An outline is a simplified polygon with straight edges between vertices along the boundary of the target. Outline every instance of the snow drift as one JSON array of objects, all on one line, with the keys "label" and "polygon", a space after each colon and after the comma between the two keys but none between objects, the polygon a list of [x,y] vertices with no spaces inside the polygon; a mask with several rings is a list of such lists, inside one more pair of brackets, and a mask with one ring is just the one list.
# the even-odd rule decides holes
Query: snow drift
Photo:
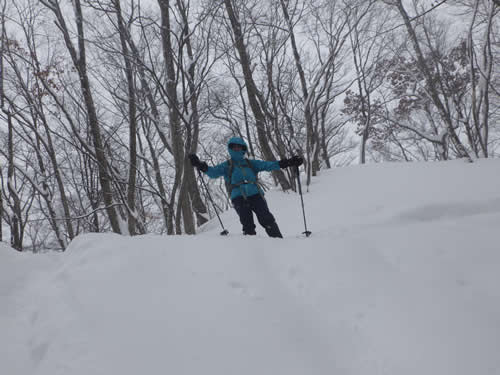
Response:
[{"label": "snow drift", "polygon": [[231,235],[219,237],[218,221],[209,222],[198,236],[143,236],[130,238],[109,234],[86,234],[74,240],[65,254],[19,254],[3,246],[0,251],[0,374],[68,375],[109,374],[299,374],[374,375],[379,374],[500,375],[500,248],[498,232],[500,221],[500,160],[486,160],[471,164],[459,162],[369,165],[330,170],[317,177],[304,197],[311,238],[302,238],[303,227],[299,196],[275,191],[267,193],[269,205],[285,236],[284,240],[267,238],[259,227],[257,237],[243,237],[235,212],[221,215]]}]

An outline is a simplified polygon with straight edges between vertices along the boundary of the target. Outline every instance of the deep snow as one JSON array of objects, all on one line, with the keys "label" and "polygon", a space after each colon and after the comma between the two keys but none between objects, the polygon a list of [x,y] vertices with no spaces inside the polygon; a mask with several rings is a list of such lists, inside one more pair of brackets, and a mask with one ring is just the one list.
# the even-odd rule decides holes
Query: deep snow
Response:
[{"label": "deep snow", "polygon": [[367,165],[323,171],[304,196],[308,225],[313,234],[309,239],[300,236],[303,226],[299,195],[272,191],[266,197],[286,239],[267,239],[259,226],[257,237],[243,237],[234,211],[221,216],[231,236],[219,237],[218,220],[210,221],[198,236],[143,236],[131,238],[108,234],[88,234],[77,237],[64,254],[19,254],[4,246],[0,250],[0,374],[70,375],[108,374],[236,374],[435,375],[500,375],[500,160],[484,160],[471,164],[460,162]]}]

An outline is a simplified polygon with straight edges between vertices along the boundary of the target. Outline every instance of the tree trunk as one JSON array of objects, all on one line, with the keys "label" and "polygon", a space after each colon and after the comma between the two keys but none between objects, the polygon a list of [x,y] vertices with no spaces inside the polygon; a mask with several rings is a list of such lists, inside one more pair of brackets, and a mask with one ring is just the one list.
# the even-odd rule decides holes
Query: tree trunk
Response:
[{"label": "tree trunk", "polygon": [[121,9],[120,0],[114,0],[114,4],[117,16],[117,23],[120,36],[121,47],[125,65],[125,74],[127,79],[128,95],[129,138],[129,166],[127,192],[128,224],[128,228],[130,235],[136,235],[136,219],[137,215],[136,204],[136,186],[137,164],[137,140],[136,135],[137,131],[136,104],[135,89],[131,59],[127,44],[127,31],[124,24]]},{"label": "tree trunk", "polygon": [[[240,57],[240,61],[245,81],[249,103],[255,118],[258,138],[264,157],[268,160],[276,160],[267,139],[266,130],[266,118],[263,110],[259,102],[258,95],[258,90],[254,81],[252,72],[250,59],[247,53],[242,32],[240,23],[234,11],[231,0],[224,0],[226,10],[230,20],[237,50]],[[290,189],[290,184],[283,172],[280,170],[273,172],[284,191]]]},{"label": "tree trunk", "polygon": [[[162,49],[167,78],[166,86],[167,98],[169,105],[170,133],[171,143],[175,167],[175,177],[170,204],[172,208],[175,203],[175,199],[178,188],[186,188],[182,184],[185,160],[184,159],[184,143],[181,131],[179,111],[179,105],[177,95],[177,81],[171,38],[170,15],[169,0],[158,0],[161,11],[161,25]],[[188,204],[180,198],[185,196],[185,191],[179,192],[178,204]],[[180,230],[179,225],[177,225],[177,233]],[[195,220],[187,218],[188,221]]]},{"label": "tree trunk", "polygon": [[[161,125],[163,122],[160,117],[160,112],[153,96],[153,94],[146,77],[145,64],[141,59],[139,52],[132,38],[127,34],[129,45],[136,61],[136,65],[139,75],[142,89],[145,93],[145,96],[150,107],[153,123],[156,129],[164,147],[170,152],[173,153],[172,148],[163,130]],[[160,164],[152,143],[151,135],[149,130],[144,129],[145,134],[153,161],[153,166],[155,175],[155,179],[161,200],[161,207],[163,214],[164,223],[167,230],[167,234],[171,235],[174,231],[173,226],[173,212],[171,204],[169,203],[166,191],[161,174]]]},{"label": "tree trunk", "polygon": [[163,183],[159,161],[155,151],[153,147],[152,140],[150,134],[144,128],[145,138],[148,144],[153,165],[154,175],[158,190],[158,194],[161,201],[161,205],[165,227],[168,234],[173,234],[168,232],[170,225],[172,215],[170,209],[167,199],[167,195],[165,187]]},{"label": "tree trunk", "polygon": [[47,151],[49,155],[54,172],[54,176],[56,180],[58,187],[59,193],[61,200],[65,217],[64,221],[69,240],[71,241],[75,236],[75,232],[71,220],[71,213],[65,188],[62,176],[59,168],[59,164],[57,160],[55,151],[53,145],[52,139],[47,122],[43,120],[43,125],[45,129],[47,140]]},{"label": "tree trunk", "polygon": [[[490,104],[489,95],[491,81],[492,77],[493,59],[493,55],[491,47],[492,43],[491,36],[493,25],[493,17],[495,13],[495,5],[491,4],[488,10],[486,22],[484,41],[481,49],[483,54],[480,59],[476,55],[474,48],[474,42],[473,38],[475,30],[475,25],[480,1],[476,1],[474,7],[473,15],[468,32],[468,47],[471,83],[471,107],[472,120],[474,125],[475,135],[473,138],[474,147],[477,155],[477,142],[481,149],[482,156],[488,158],[489,108]],[[482,64],[478,64],[480,60]]]},{"label": "tree trunk", "polygon": [[283,0],[280,0],[282,9],[287,25],[291,43],[295,64],[298,72],[302,90],[304,110],[304,116],[306,127],[306,157],[307,185],[310,185],[313,166],[313,162],[316,158],[313,154],[315,145],[314,138],[314,134],[313,119],[311,111],[311,101],[309,95],[307,83],[296,43],[295,36],[292,23],[289,15],[287,6]]},{"label": "tree trunk", "polygon": [[[40,192],[43,197],[47,208],[49,220],[53,230],[56,236],[59,245],[63,251],[66,249],[66,242],[62,234],[58,224],[57,216],[55,210],[53,206],[53,196],[49,192],[49,187],[46,181],[47,173],[45,165],[42,154],[40,148],[41,138],[37,128],[37,124],[33,124],[33,129],[35,133],[36,139],[36,144],[35,151],[37,158],[41,176],[42,176],[42,188]],[[34,189],[39,190],[38,186],[34,185]]]},{"label": "tree trunk", "polygon": [[62,12],[57,1],[41,0],[44,5],[53,11],[57,19],[57,25],[63,34],[64,40],[80,79],[80,84],[83,95],[93,142],[99,171],[99,178],[103,196],[105,207],[112,229],[116,233],[121,233],[120,222],[118,215],[113,203],[113,195],[111,181],[111,177],[108,171],[108,163],[103,145],[100,127],[88,77],[87,70],[85,42],[85,38],[83,26],[83,15],[80,0],[74,0],[75,20],[77,28],[78,46],[78,52],[74,46]]},{"label": "tree trunk", "polygon": [[[181,208],[179,213],[182,214],[183,223],[184,227],[184,232],[187,234],[196,234],[193,212],[191,206],[190,198],[189,193],[189,187],[188,185],[189,177],[186,172],[183,177],[183,181],[181,186],[179,200],[179,205]],[[189,168],[186,161],[185,169]],[[178,218],[181,216],[179,215]]]},{"label": "tree trunk", "polygon": [[[200,125],[199,121],[198,100],[198,93],[195,83],[195,62],[191,41],[189,25],[189,21],[187,15],[187,11],[183,2],[177,0],[177,5],[182,17],[184,25],[183,34],[183,39],[186,44],[186,49],[189,60],[189,65],[187,73],[187,78],[189,93],[189,99],[191,111],[190,122],[187,131],[186,149],[188,153],[196,153],[198,142]],[[188,190],[188,194],[186,194],[186,206],[184,211],[192,209],[196,215],[198,226],[204,224],[208,220],[206,216],[208,212],[207,208],[201,197],[194,170],[187,162],[184,167],[184,188]],[[184,224],[186,232],[190,234],[196,232],[191,227],[193,219],[191,214],[186,217]],[[191,201],[191,205],[188,206],[189,201]]]},{"label": "tree trunk", "polygon": [[3,204],[3,193],[1,188],[0,191],[0,242],[4,241],[3,240],[3,217],[4,213]]},{"label": "tree trunk", "polygon": [[14,159],[13,136],[13,126],[11,114],[7,112],[8,128],[8,188],[10,196],[13,202],[12,209],[12,216],[10,220],[11,240],[11,246],[18,251],[23,251],[23,241],[22,218],[21,203],[15,187],[15,179],[14,172],[15,174]]},{"label": "tree trunk", "polygon": [[[1,15],[0,53],[0,110],[4,111],[4,88],[3,81],[4,69],[3,60],[4,46],[5,24],[5,18],[6,2],[4,2]],[[3,217],[4,213],[3,204],[3,193],[1,188],[0,190],[0,242],[3,241]],[[0,172],[1,174],[1,167]]]},{"label": "tree trunk", "polygon": [[466,158],[472,161],[472,159],[460,140],[454,128],[450,113],[447,111],[443,103],[439,97],[439,92],[436,87],[434,80],[428,67],[423,54],[415,31],[412,25],[409,17],[403,5],[401,0],[397,0],[397,7],[403,19],[417,56],[418,65],[425,78],[430,96],[432,101],[438,110],[442,119],[446,125],[451,140],[455,146],[459,156],[460,157]]},{"label": "tree trunk", "polygon": [[321,125],[321,134],[322,132],[321,141],[321,153],[327,169],[331,169],[331,165],[328,152],[327,142],[327,138],[325,125],[326,119],[326,114],[322,114]]}]

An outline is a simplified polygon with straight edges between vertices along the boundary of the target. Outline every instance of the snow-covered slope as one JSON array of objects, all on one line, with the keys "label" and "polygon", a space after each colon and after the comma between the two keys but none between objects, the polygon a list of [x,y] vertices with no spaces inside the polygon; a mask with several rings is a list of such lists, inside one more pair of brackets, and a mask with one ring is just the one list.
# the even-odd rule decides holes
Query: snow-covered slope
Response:
[{"label": "snow-covered slope", "polygon": [[221,238],[217,220],[208,223],[198,236],[145,236],[130,238],[109,234],[89,234],[78,237],[64,254],[29,255],[0,248],[0,374],[70,375],[108,374],[232,374],[298,374],[375,375],[380,374],[499,375],[500,369],[500,160],[488,160],[470,164],[459,162],[357,166],[324,172],[314,181],[304,198],[309,229],[314,233],[309,239],[300,236],[303,226],[299,196],[269,191],[267,200],[286,238],[282,240],[266,238],[259,227],[257,237],[242,237],[235,212],[223,213],[222,218],[231,235]]}]

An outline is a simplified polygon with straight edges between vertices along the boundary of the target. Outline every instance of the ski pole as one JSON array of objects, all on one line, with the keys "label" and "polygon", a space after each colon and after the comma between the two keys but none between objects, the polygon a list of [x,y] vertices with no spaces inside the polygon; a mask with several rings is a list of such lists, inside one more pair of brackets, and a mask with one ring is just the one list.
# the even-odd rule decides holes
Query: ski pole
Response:
[{"label": "ski pole", "polygon": [[305,230],[303,233],[304,234],[308,237],[311,235],[311,232],[307,230],[306,218],[305,213],[303,197],[301,185],[300,175],[299,166],[296,166],[297,177],[298,183],[298,187],[301,200],[302,210],[303,214],[303,218]]},{"label": "ski pole", "polygon": [[223,230],[220,234],[221,235],[228,235],[229,232],[224,228],[223,224],[218,212],[215,204],[212,198],[207,185],[206,184],[204,180],[200,170],[198,168],[198,173],[204,187],[211,202],[213,206],[218,219]]}]

